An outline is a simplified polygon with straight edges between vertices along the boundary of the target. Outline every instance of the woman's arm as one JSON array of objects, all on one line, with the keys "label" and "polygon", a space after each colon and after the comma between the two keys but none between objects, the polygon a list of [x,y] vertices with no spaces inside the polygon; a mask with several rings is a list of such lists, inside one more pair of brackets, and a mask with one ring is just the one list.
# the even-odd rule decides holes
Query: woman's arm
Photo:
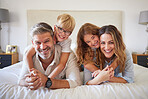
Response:
[{"label": "woman's arm", "polygon": [[64,69],[67,62],[68,58],[70,54],[71,53],[68,53],[62,52],[61,59],[60,57],[60,62],[52,72],[49,76],[50,78],[54,78],[55,77]]},{"label": "woman's arm", "polygon": [[115,83],[127,83],[127,81],[121,77],[114,77],[111,79],[107,81],[109,81]]},{"label": "woman's arm", "polygon": [[134,65],[133,67],[133,62],[131,54],[126,50],[126,57],[125,68],[123,72],[118,74],[117,77],[113,77],[110,81],[109,79],[110,82],[123,83],[132,83],[133,81],[134,73],[133,69]]}]

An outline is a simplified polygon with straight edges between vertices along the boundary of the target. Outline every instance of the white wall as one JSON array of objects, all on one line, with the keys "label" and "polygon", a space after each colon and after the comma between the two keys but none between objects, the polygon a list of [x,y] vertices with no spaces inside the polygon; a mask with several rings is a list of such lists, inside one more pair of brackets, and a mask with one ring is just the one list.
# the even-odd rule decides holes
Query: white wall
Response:
[{"label": "white wall", "polygon": [[[7,44],[16,45],[18,46],[19,58],[19,60],[22,60],[22,56],[24,48],[27,46],[27,19],[26,12],[28,9],[32,9],[57,10],[119,10],[123,12],[123,23],[122,30],[125,43],[128,49],[132,51],[133,52],[143,53],[144,52],[146,47],[148,34],[145,30],[146,30],[146,26],[138,24],[140,11],[147,10],[148,10],[148,0],[0,0],[0,8],[4,8],[9,9],[10,15],[10,23],[8,24],[2,24],[3,30],[1,31],[2,35],[2,39],[3,45],[2,43],[2,48],[4,51]],[[9,29],[5,27],[9,25]],[[7,40],[7,36],[9,37]]]}]

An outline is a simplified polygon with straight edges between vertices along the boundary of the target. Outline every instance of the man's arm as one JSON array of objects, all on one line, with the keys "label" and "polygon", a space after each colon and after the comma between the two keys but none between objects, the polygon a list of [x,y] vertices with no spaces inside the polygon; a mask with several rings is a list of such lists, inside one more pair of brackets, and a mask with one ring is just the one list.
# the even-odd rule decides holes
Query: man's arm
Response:
[{"label": "man's arm", "polygon": [[[52,82],[52,85],[50,87],[51,89],[55,89],[66,88],[70,88],[68,81],[63,79],[63,80],[56,79],[50,78]],[[31,70],[37,73],[37,77],[39,77],[40,81],[38,81],[42,84],[40,86],[34,87],[34,85],[31,89],[35,90],[36,89],[37,89],[42,86],[45,87],[46,85],[46,83],[48,79],[49,78],[36,69],[32,68],[34,69]]]}]

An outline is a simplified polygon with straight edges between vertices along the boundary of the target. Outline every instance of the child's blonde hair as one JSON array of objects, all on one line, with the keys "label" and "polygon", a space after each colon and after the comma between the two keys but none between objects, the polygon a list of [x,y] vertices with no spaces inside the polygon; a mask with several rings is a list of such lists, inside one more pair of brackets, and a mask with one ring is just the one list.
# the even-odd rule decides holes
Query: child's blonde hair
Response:
[{"label": "child's blonde hair", "polygon": [[57,26],[59,26],[64,29],[69,30],[71,32],[72,32],[75,26],[75,20],[71,15],[67,14],[62,14],[58,16],[57,19]]}]

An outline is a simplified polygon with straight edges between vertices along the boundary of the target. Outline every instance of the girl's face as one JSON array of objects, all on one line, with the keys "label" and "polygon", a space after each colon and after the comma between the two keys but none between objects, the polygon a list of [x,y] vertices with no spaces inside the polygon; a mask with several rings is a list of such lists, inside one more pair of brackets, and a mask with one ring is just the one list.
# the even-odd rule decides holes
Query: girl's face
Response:
[{"label": "girl's face", "polygon": [[111,35],[109,34],[102,34],[100,37],[100,47],[102,52],[105,56],[107,58],[112,58],[113,54],[114,56],[115,51],[115,47],[113,39]]},{"label": "girl's face", "polygon": [[87,34],[85,35],[84,36],[84,40],[87,45],[92,48],[99,48],[100,44],[99,46],[99,37],[97,35]]},{"label": "girl's face", "polygon": [[55,35],[57,39],[57,41],[61,42],[67,39],[68,39],[68,38],[71,34],[73,32],[67,31],[69,30],[64,30],[64,29],[56,25],[54,26],[55,34]]}]

